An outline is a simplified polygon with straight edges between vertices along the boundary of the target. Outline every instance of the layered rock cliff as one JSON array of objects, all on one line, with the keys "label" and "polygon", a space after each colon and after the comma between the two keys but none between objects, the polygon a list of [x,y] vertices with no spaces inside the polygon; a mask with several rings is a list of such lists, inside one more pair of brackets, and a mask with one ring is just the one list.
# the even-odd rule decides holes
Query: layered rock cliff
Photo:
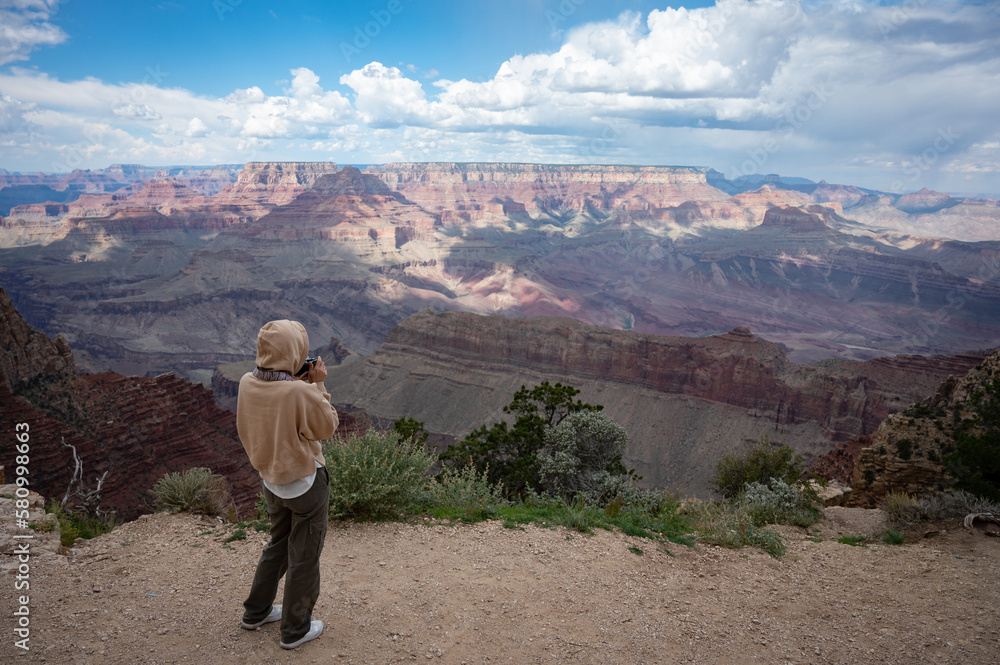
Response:
[{"label": "layered rock cliff", "polygon": [[235,231],[240,238],[258,243],[270,243],[288,241],[328,240],[356,245],[362,253],[369,247],[374,251],[392,251],[413,239],[429,240],[437,222],[436,218],[385,185],[380,179],[350,166],[343,170],[318,177],[309,189],[262,218]]},{"label": "layered rock cliff", "polygon": [[239,173],[236,182],[219,192],[217,197],[219,201],[248,200],[277,205],[284,205],[312,186],[319,177],[338,172],[337,164],[330,162],[248,162]]},{"label": "layered rock cliff", "polygon": [[826,453],[834,443],[874,431],[887,415],[932,392],[943,377],[977,364],[981,356],[930,358],[900,356],[864,362],[830,361],[813,365],[791,364],[780,346],[758,338],[745,328],[704,338],[659,337],[591,326],[569,319],[543,317],[518,319],[450,312],[423,311],[393,329],[381,349],[361,362],[331,370],[328,386],[334,399],[388,420],[408,416],[424,421],[430,431],[461,437],[482,423],[503,418],[501,409],[519,387],[549,380],[575,385],[585,401],[604,404],[609,415],[626,427],[633,439],[626,459],[652,486],[678,485],[689,491],[704,491],[715,461],[722,452],[765,434],[811,456]]},{"label": "layered rock cliff", "polygon": [[[0,222],[0,277],[27,320],[50,335],[65,334],[85,369],[156,374],[171,370],[207,384],[215,365],[249,355],[255,330],[276,312],[302,321],[319,338],[337,337],[354,349],[371,354],[399,321],[424,308],[522,316],[568,316],[593,324],[659,335],[700,336],[747,326],[763,338],[783,344],[797,363],[836,357],[864,360],[891,353],[933,354],[996,346],[1000,341],[999,243],[922,242],[864,227],[840,214],[837,200],[818,206],[806,191],[784,188],[779,180],[731,196],[710,185],[704,170],[686,168],[517,164],[395,164],[363,170],[308,163],[250,163],[223,196],[203,197],[172,172],[156,182],[139,181],[111,194],[85,196],[70,204],[42,205]],[[269,195],[295,197],[282,206],[272,203]],[[843,188],[825,187],[831,197]]]},{"label": "layered rock cliff", "polygon": [[63,239],[69,246],[83,247],[89,244],[135,245],[149,239],[177,236],[177,231],[192,232],[220,229],[259,218],[274,207],[270,204],[247,198],[206,196],[193,190],[177,179],[165,178],[146,181],[138,181],[113,193],[84,195],[69,203],[33,203],[14,207],[7,218],[0,221],[0,245],[8,247],[50,243]]},{"label": "layered rock cliff", "polygon": [[[104,487],[102,507],[115,509],[120,517],[129,519],[151,510],[148,490],[166,473],[203,465],[225,476],[237,507],[244,512],[253,508],[261,484],[238,440],[233,413],[216,408],[210,390],[168,374],[152,378],[122,376],[111,373],[88,375],[76,373],[71,349],[61,337],[54,341],[28,326],[14,308],[8,295],[0,288],[0,418],[11,433],[15,423],[28,423],[30,438],[30,488],[47,497],[62,499],[73,473],[72,450],[62,443],[74,446],[83,465],[84,483],[93,490],[95,478],[108,471]],[[13,446],[4,446],[0,453],[0,464],[13,468]]]},{"label": "layered rock cliff", "polygon": [[441,214],[443,224],[503,219],[507,215],[521,213],[547,217],[554,212],[577,211],[645,210],[678,205],[688,200],[724,200],[727,195],[708,184],[704,173],[694,169],[674,167],[514,164],[500,163],[381,164],[367,170],[392,188],[429,211]]},{"label": "layered rock cliff", "polygon": [[902,492],[912,495],[938,491],[950,487],[954,481],[945,463],[945,457],[955,450],[956,434],[973,420],[973,396],[1000,377],[1000,353],[995,353],[964,373],[957,372],[946,378],[931,395],[885,420],[857,456],[851,478],[854,500],[871,504],[891,492]]}]

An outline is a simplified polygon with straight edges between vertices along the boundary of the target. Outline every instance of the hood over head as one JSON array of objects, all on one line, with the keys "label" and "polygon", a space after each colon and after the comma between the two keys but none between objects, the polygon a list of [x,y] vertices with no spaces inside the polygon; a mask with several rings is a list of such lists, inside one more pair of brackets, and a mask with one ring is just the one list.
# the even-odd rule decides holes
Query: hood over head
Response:
[{"label": "hood over head", "polygon": [[300,369],[308,355],[309,347],[308,336],[303,325],[297,321],[285,320],[267,322],[260,330],[257,339],[257,348],[256,365],[262,369],[284,371],[293,374]]}]

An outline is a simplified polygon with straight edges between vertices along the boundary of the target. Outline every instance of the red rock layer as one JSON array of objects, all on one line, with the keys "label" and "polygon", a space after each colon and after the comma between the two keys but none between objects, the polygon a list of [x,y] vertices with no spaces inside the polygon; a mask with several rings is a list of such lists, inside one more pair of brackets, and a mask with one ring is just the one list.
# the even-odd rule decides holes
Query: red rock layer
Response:
[{"label": "red rock layer", "polygon": [[351,167],[346,167],[341,171],[318,178],[310,189],[296,197],[292,202],[277,208],[269,214],[237,231],[240,237],[270,241],[279,240],[327,239],[363,245],[374,245],[382,249],[394,249],[413,239],[430,238],[438,221],[435,217],[390,189],[380,179]]},{"label": "red rock layer", "polygon": [[424,164],[384,164],[367,171],[427,210],[445,215],[441,221],[475,221],[525,211],[534,215],[555,210],[647,210],[678,205],[688,200],[723,200],[728,197],[724,192],[708,185],[704,174],[694,169],[669,167],[516,164],[494,163],[428,163]]},{"label": "red rock layer", "polygon": [[269,204],[284,205],[309,188],[320,176],[338,172],[336,163],[326,162],[248,162],[241,171],[235,183],[221,191],[216,198],[220,201],[237,200],[245,199]]},{"label": "red rock layer", "polygon": [[[168,374],[154,378],[118,376],[114,374],[82,375],[75,372],[71,351],[62,339],[53,341],[28,326],[14,308],[6,292],[0,289],[0,339],[4,340],[0,360],[0,420],[11,425],[25,421],[30,427],[30,488],[47,497],[62,499],[73,472],[72,452],[61,441],[74,445],[83,464],[85,485],[94,488],[94,478],[107,471],[102,506],[115,509],[122,518],[129,519],[151,510],[149,490],[162,475],[202,465],[226,476],[235,502],[241,512],[253,508],[261,484],[237,438],[234,414],[215,407],[211,391]],[[13,469],[14,451],[10,445],[0,449],[0,463]]]},{"label": "red rock layer", "polygon": [[836,480],[850,486],[854,469],[861,450],[871,445],[872,435],[863,435],[848,441],[838,443],[830,452],[815,459],[810,465],[810,470],[820,477],[829,480]]},{"label": "red rock layer", "polygon": [[755,337],[745,328],[704,338],[663,337],[590,326],[571,319],[545,317],[518,319],[453,312],[437,314],[429,310],[414,315],[392,330],[378,354],[413,354],[460,369],[465,364],[481,369],[523,368],[555,380],[594,379],[651,389],[663,393],[700,398],[750,410],[778,424],[816,422],[834,442],[873,432],[888,415],[932,393],[940,381],[960,367],[973,368],[984,356],[954,356],[947,359],[901,356],[866,362],[830,361],[814,365],[791,364],[781,346]]}]

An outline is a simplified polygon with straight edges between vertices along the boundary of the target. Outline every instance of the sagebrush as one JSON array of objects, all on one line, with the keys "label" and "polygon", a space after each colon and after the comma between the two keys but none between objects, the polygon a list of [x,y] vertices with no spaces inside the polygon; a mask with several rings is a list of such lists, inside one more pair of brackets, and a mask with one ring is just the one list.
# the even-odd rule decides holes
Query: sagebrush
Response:
[{"label": "sagebrush", "polygon": [[592,411],[580,411],[567,416],[557,426],[548,428],[544,433],[542,445],[537,454],[539,488],[549,495],[563,497],[572,502],[578,499],[588,504],[603,506],[627,489],[630,479],[628,471],[621,461],[629,441],[626,430],[603,413]]},{"label": "sagebrush", "polygon": [[323,447],[330,479],[330,517],[335,519],[344,518],[381,519],[398,517],[418,502],[427,485],[427,474],[436,460],[434,455],[413,440],[401,440],[400,432],[369,429],[363,435],[353,434],[346,439],[326,442]]},{"label": "sagebrush", "polygon": [[817,506],[818,502],[814,492],[810,493],[799,486],[789,484],[779,479],[773,479],[769,485],[757,482],[746,484],[743,494],[738,498],[743,512],[758,526],[768,524],[789,524],[804,527],[810,526],[821,519],[821,514]]},{"label": "sagebrush", "polygon": [[1000,503],[962,490],[916,498],[901,492],[889,493],[880,501],[879,506],[886,514],[887,523],[895,527],[905,527],[918,522],[954,519],[962,519],[970,514],[983,513],[1000,513]]},{"label": "sagebrush", "polygon": [[490,482],[487,469],[481,472],[471,463],[462,468],[446,467],[426,484],[422,502],[431,507],[457,511],[463,519],[478,520],[495,516],[498,508],[507,504],[503,496],[502,484]]},{"label": "sagebrush", "polygon": [[194,467],[182,473],[176,472],[165,474],[154,486],[151,491],[158,508],[178,512],[191,512],[212,515],[220,515],[231,503],[226,480],[221,476],[204,467]]}]

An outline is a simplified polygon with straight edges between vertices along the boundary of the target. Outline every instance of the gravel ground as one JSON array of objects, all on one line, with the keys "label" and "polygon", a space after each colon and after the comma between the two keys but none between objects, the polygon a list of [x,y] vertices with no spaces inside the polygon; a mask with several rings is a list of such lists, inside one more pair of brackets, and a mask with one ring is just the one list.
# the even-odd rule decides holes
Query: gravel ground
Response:
[{"label": "gravel ground", "polygon": [[[882,514],[864,509],[827,508],[825,520],[812,530],[784,528],[789,553],[777,560],[759,551],[671,545],[668,551],[656,543],[601,530],[589,536],[559,528],[506,529],[498,522],[453,526],[430,523],[332,524],[322,557],[323,588],[314,615],[328,626],[322,637],[292,652],[280,650],[276,623],[249,632],[239,628],[242,606],[266,534],[250,530],[246,540],[224,543],[234,527],[191,515],[148,515],[62,554],[32,558],[30,652],[15,648],[11,624],[17,596],[14,573],[0,574],[1,663],[234,663],[388,663],[411,662],[474,663],[801,663],[884,664],[959,663],[971,665],[1000,662],[1000,539],[964,529],[958,521],[911,532],[904,546],[838,544],[836,536],[878,532]],[[14,557],[4,553],[0,561],[9,568]]]}]

